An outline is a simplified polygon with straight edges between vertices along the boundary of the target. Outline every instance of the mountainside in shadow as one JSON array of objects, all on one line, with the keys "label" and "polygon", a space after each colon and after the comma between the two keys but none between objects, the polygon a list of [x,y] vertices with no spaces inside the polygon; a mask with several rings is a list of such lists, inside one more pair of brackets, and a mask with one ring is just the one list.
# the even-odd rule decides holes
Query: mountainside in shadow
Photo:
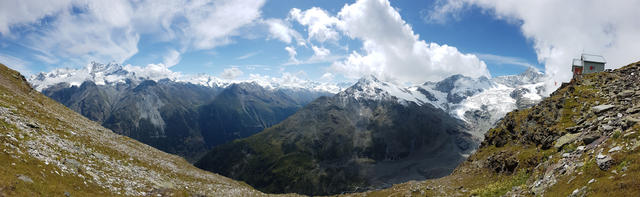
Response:
[{"label": "mountainside in shadow", "polygon": [[86,81],[79,86],[70,86],[66,83],[62,83],[43,90],[44,94],[92,120],[100,122],[104,126],[111,129],[117,133],[128,136],[164,151],[180,155],[192,161],[200,157],[209,148],[199,126],[198,107],[212,100],[221,90],[217,88],[212,88],[185,83],[181,83],[164,80],[157,81],[147,80],[137,84],[132,82],[113,85],[97,85],[90,81]]},{"label": "mountainside in shadow", "polygon": [[[42,93],[89,118],[120,134],[128,136],[164,151],[182,156],[193,162],[200,158],[213,146],[230,141],[237,138],[246,137],[283,120],[307,103],[318,97],[330,93],[298,88],[267,89],[255,83],[244,83],[232,84],[225,87],[218,86],[218,82],[213,85],[206,86],[166,79],[156,81],[135,78],[136,74],[127,71],[117,64],[102,65],[94,62],[91,68],[82,76],[73,77],[71,73],[84,73],[79,71],[43,74],[33,78],[32,82],[42,89]],[[78,85],[72,85],[64,80],[78,84],[82,79],[86,80]]]},{"label": "mountainside in shadow", "polygon": [[[225,89],[211,102],[203,106],[199,107],[199,122],[202,133],[210,147],[220,144],[228,142],[234,139],[247,137],[278,123],[293,114],[305,104],[304,101],[296,101],[288,95],[283,92],[278,90],[274,91],[265,89],[256,83],[239,83],[231,85]],[[292,94],[300,95],[294,92]]]},{"label": "mountainside in shadow", "polygon": [[473,154],[450,175],[439,179],[399,184],[387,189],[356,194],[350,194],[345,196],[585,196],[640,196],[640,113],[640,61],[613,71],[608,71],[586,75],[563,86],[541,102],[529,108],[510,112],[493,128],[487,132],[485,139],[478,151]]},{"label": "mountainside in shadow", "polygon": [[125,136],[118,135],[32,89],[22,75],[0,64],[0,196],[202,196],[264,196],[264,194],[243,183],[198,169],[179,157],[165,153]]},{"label": "mountainside in shadow", "polygon": [[390,85],[371,77],[361,80],[353,86],[332,97],[322,97],[312,102],[282,122],[255,135],[216,147],[198,162],[195,166],[244,181],[266,192],[292,192],[316,195],[358,191],[383,187],[410,180],[432,178],[445,176],[477,146],[477,142],[471,135],[466,133],[463,122],[450,116],[443,111],[430,105],[418,105],[413,102],[398,102],[396,97],[385,91],[383,86]]}]

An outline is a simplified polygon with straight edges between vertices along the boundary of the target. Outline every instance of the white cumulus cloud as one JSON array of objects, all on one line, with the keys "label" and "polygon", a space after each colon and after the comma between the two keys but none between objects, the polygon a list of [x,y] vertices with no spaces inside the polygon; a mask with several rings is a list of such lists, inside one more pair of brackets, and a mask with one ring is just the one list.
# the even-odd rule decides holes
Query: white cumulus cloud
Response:
[{"label": "white cumulus cloud", "polygon": [[322,47],[317,47],[319,46],[312,45],[312,50],[314,51],[314,55],[312,57],[321,58],[328,57],[326,56],[330,55],[330,50],[326,48]]},{"label": "white cumulus cloud", "polygon": [[181,73],[171,71],[166,65],[162,64],[149,64],[145,66],[139,66],[127,65],[123,66],[123,69],[132,73],[138,78],[142,78],[150,80],[154,80],[156,81],[162,79],[168,79],[175,80],[181,77]]},{"label": "white cumulus cloud", "polygon": [[299,45],[304,45],[306,44],[301,34],[299,33],[295,30],[291,28],[290,24],[286,21],[279,19],[268,19],[263,22],[268,25],[269,30],[271,38],[275,38],[280,40],[285,43],[289,44],[293,41],[294,41]]},{"label": "white cumulus cloud", "polygon": [[335,41],[339,39],[339,33],[335,29],[335,25],[338,21],[338,19],[329,15],[326,11],[318,7],[314,7],[304,11],[299,10],[301,9],[293,8],[290,12],[289,17],[295,20],[302,25],[307,26],[308,38],[316,40],[320,42],[324,42],[330,40]]},{"label": "white cumulus cloud", "polygon": [[332,73],[326,72],[328,73],[324,73],[321,77],[321,80],[328,81],[333,81],[334,79],[334,75]]},{"label": "white cumulus cloud", "polygon": [[289,56],[289,62],[286,63],[286,65],[298,64],[301,62],[296,58],[297,52],[295,48],[291,46],[288,46],[284,49],[288,52]]},{"label": "white cumulus cloud", "polygon": [[232,80],[237,78],[243,75],[244,74],[243,71],[236,67],[231,67],[233,68],[228,68],[223,70],[223,72],[220,76],[220,77],[225,79]]},{"label": "white cumulus cloud", "polygon": [[171,67],[179,63],[181,59],[181,55],[180,52],[177,51],[172,49],[173,50],[169,50],[168,54],[164,57],[164,61],[163,62],[167,67]]},{"label": "white cumulus cloud", "polygon": [[461,74],[472,77],[490,76],[485,63],[472,54],[463,54],[454,47],[435,43],[428,43],[420,39],[418,35],[413,32],[412,27],[403,20],[397,10],[393,8],[387,0],[360,0],[350,5],[345,5],[338,14],[337,27],[349,37],[363,41],[362,52],[354,51],[343,61],[334,62],[331,67],[332,70],[347,77],[355,78],[371,74],[375,75],[386,80],[404,83],[420,83],[439,80],[454,74]]}]

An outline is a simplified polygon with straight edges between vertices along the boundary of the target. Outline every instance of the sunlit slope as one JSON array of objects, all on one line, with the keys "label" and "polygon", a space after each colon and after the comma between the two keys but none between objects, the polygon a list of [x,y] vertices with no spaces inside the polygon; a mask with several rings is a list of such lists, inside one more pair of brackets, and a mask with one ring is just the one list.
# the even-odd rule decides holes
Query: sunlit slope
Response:
[{"label": "sunlit slope", "polygon": [[211,196],[261,196],[265,195],[247,185],[216,174],[197,169],[180,157],[165,153],[124,136],[118,135],[107,129],[33,90],[19,73],[0,64],[0,196],[62,196],[68,194],[72,196],[137,196],[161,194],[179,196],[204,195]]}]

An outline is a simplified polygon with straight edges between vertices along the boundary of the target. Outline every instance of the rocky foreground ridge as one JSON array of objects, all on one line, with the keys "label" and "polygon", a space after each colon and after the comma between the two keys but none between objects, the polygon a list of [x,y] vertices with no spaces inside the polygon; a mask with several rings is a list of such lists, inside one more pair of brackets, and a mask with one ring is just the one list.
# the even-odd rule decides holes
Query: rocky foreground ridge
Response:
[{"label": "rocky foreground ridge", "polygon": [[399,184],[387,189],[356,194],[351,194],[347,196],[547,196],[640,196],[640,117],[640,61],[613,71],[586,75],[582,78],[564,86],[533,107],[508,113],[496,126],[487,132],[485,140],[478,151],[472,155],[450,175],[439,179]]},{"label": "rocky foreground ridge", "polygon": [[266,196],[243,183],[215,174],[197,169],[180,157],[165,153],[127,137],[116,134],[109,130],[33,90],[20,74],[0,64],[0,196],[202,196]]}]

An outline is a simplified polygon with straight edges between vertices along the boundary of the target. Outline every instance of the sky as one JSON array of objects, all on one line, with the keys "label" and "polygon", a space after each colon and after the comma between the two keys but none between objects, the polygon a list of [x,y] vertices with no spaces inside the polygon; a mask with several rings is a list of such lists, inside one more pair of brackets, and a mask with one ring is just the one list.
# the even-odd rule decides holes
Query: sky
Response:
[{"label": "sky", "polygon": [[186,74],[208,74],[224,79],[234,80],[264,77],[296,77],[312,81],[333,82],[353,81],[365,75],[373,75],[388,81],[409,84],[437,81],[456,73],[474,77],[493,77],[520,73],[531,66],[546,74],[548,89],[554,90],[562,82],[571,79],[570,62],[584,52],[603,55],[607,60],[607,68],[617,68],[640,59],[640,25],[635,8],[640,7],[640,1],[554,0],[522,1],[496,0],[446,0],[424,1],[376,0],[339,1],[329,0],[116,0],[104,1],[70,0],[49,1],[24,0],[20,1],[0,1],[0,62],[27,75],[50,71],[59,68],[84,68],[92,61],[104,63],[112,62],[122,64],[142,72],[149,69]]}]

